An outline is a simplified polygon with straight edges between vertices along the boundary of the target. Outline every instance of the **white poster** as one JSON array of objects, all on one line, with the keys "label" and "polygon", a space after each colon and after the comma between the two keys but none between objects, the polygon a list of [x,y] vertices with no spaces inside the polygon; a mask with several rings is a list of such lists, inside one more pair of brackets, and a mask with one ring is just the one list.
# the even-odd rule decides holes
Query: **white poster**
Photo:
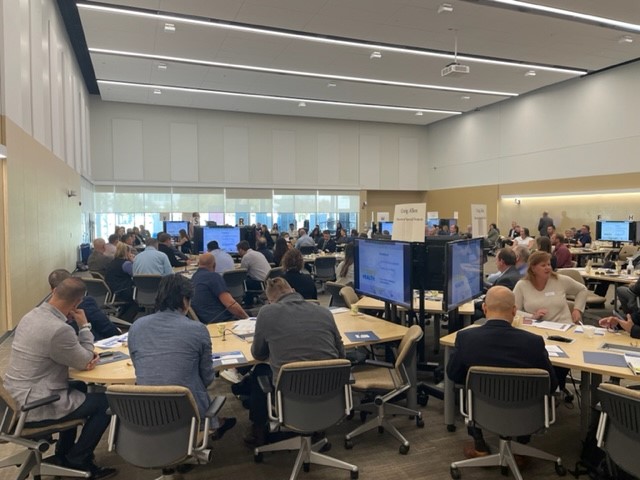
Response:
[{"label": "white poster", "polygon": [[396,205],[394,214],[392,238],[394,240],[405,241],[424,242],[425,230],[426,204],[406,204]]},{"label": "white poster", "polygon": [[486,204],[471,204],[472,230],[472,234],[474,238],[478,237],[482,237],[486,234],[487,230],[487,221]]},{"label": "white poster", "polygon": [[389,212],[377,212],[377,221],[380,222],[388,222],[390,217]]}]

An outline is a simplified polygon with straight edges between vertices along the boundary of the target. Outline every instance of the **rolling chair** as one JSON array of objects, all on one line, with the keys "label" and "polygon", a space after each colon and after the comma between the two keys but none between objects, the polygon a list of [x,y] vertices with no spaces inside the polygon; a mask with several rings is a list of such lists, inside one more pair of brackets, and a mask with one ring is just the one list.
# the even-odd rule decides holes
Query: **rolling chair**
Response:
[{"label": "rolling chair", "polygon": [[[587,306],[598,306],[602,307],[606,301],[606,298],[595,293],[592,290],[588,289],[588,293],[586,303]],[[576,270],[572,269],[558,269],[558,273],[567,276],[580,283],[586,286],[586,284],[580,273]],[[569,298],[569,300],[573,300],[573,298]]]},{"label": "rolling chair", "polygon": [[349,286],[343,286],[339,293],[344,302],[349,309],[350,307],[360,299],[353,288]]},{"label": "rolling chair", "polygon": [[348,415],[352,407],[350,380],[351,363],[344,359],[329,360],[294,362],[282,366],[275,387],[270,389],[261,378],[261,385],[267,392],[267,400],[270,411],[270,420],[278,426],[297,433],[300,435],[278,442],[258,447],[254,449],[254,460],[259,463],[263,461],[264,452],[287,450],[299,450],[291,475],[290,480],[296,479],[301,468],[308,472],[311,463],[334,467],[350,471],[351,479],[358,479],[358,467],[320,453],[319,450],[328,444],[326,437],[313,445],[311,439],[314,432],[321,431],[336,424]]},{"label": "rolling chair", "polygon": [[82,279],[86,286],[87,291],[86,295],[93,297],[96,301],[97,305],[101,308],[108,306],[114,301],[114,295],[104,279],[94,278],[85,278]]},{"label": "rolling chair", "polygon": [[476,366],[469,369],[465,386],[460,392],[460,409],[466,424],[472,424],[498,434],[500,438],[499,453],[482,457],[455,462],[450,465],[450,476],[455,480],[461,478],[459,468],[474,467],[500,466],[504,475],[510,467],[515,480],[523,480],[513,455],[518,454],[542,459],[554,462],[556,473],[560,476],[566,475],[566,470],[559,458],[524,444],[512,441],[513,437],[530,435],[548,428],[555,420],[555,406],[554,399],[550,394],[550,381],[548,372],[540,369],[532,369],[485,367]]},{"label": "rolling chair", "polygon": [[245,284],[244,282],[247,276],[247,269],[235,269],[227,271],[222,274],[223,278],[231,296],[240,304],[242,304],[245,296]]},{"label": "rolling chair", "polygon": [[632,454],[640,445],[640,391],[626,388],[613,384],[601,383],[598,388],[602,411],[596,436],[600,448],[604,449],[608,457],[608,461],[612,462],[621,469],[637,478],[640,477],[640,456]]},{"label": "rolling chair", "polygon": [[324,291],[324,284],[328,281],[336,281],[336,276],[335,272],[336,258],[333,256],[319,256],[315,258],[314,269],[314,277],[315,281],[320,283],[321,286],[320,291]]},{"label": "rolling chair", "polygon": [[48,463],[47,458],[43,458],[43,454],[49,450],[52,435],[70,429],[75,429],[85,422],[80,419],[57,423],[43,427],[30,428],[24,426],[29,412],[39,407],[58,401],[60,396],[54,395],[28,403],[20,407],[5,388],[0,379],[0,414],[2,419],[0,425],[0,443],[8,443],[25,449],[0,460],[0,468],[10,466],[19,467],[15,480],[25,480],[30,474],[37,480],[43,475],[87,478],[91,476],[90,472],[73,469]]},{"label": "rolling chair", "polygon": [[204,421],[204,428],[200,429],[201,418],[191,392],[187,388],[179,386],[110,385],[106,393],[112,415],[108,440],[108,449],[115,452],[127,462],[137,467],[148,469],[162,469],[162,476],[158,479],[167,478],[174,472],[170,469],[184,463],[199,464],[209,463],[212,459],[209,430],[210,421],[224,405],[226,398],[222,396],[215,397],[208,408]]},{"label": "rolling chair", "polygon": [[134,275],[133,278],[134,288],[133,297],[140,307],[144,308],[146,313],[153,313],[155,309],[155,303],[159,287],[159,284],[162,278],[162,275]]},{"label": "rolling chair", "polygon": [[412,386],[412,380],[409,373],[412,364],[416,363],[416,351],[419,340],[424,336],[420,326],[414,324],[407,332],[399,344],[395,364],[366,359],[365,366],[354,366],[353,373],[356,382],[352,385],[353,390],[368,394],[376,394],[373,400],[354,407],[355,411],[361,411],[361,418],[367,412],[377,415],[345,436],[345,448],[349,449],[353,448],[353,438],[367,431],[377,428],[379,433],[387,431],[395,438],[401,442],[398,453],[407,454],[410,448],[410,444],[394,425],[390,421],[390,417],[398,415],[405,415],[415,419],[417,428],[423,428],[424,424],[421,411],[396,404],[392,402],[406,395]]},{"label": "rolling chair", "polygon": [[344,300],[340,295],[340,291],[345,285],[335,282],[331,281],[327,281],[324,285],[326,291],[330,294],[330,298],[329,307],[348,307]]}]

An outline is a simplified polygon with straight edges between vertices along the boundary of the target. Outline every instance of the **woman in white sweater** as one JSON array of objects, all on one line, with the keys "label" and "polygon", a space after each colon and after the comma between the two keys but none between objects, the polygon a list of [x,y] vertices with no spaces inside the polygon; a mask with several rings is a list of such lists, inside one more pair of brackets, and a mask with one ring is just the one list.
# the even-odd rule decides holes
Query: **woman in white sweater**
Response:
[{"label": "woman in white sweater", "polygon": [[[537,320],[544,320],[563,323],[577,323],[581,321],[586,302],[588,292],[584,285],[564,275],[558,275],[552,271],[551,262],[551,255],[543,251],[536,251],[529,257],[527,273],[524,278],[517,283],[514,289],[517,309],[527,313]],[[575,296],[573,309],[570,311],[566,300],[567,295]]]}]

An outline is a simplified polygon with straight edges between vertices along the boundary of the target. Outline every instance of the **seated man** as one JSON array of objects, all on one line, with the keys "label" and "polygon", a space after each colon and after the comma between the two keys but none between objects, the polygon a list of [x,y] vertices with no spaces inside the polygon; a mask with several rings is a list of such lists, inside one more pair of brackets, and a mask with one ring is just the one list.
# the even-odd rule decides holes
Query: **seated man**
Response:
[{"label": "seated man", "polygon": [[[91,326],[91,331],[94,337],[94,341],[96,341],[118,335],[121,333],[115,325],[111,321],[104,311],[97,304],[96,300],[90,296],[84,296],[77,308],[83,311],[87,320]],[[60,283],[68,278],[71,278],[71,274],[67,270],[61,269],[57,269],[50,273],[48,280],[52,293]],[[75,320],[71,319],[66,322],[73,327],[77,334],[79,332],[79,326]]]},{"label": "seated man", "polygon": [[[92,370],[99,359],[93,351],[94,338],[85,314],[78,306],[84,297],[87,289],[81,279],[72,277],[62,281],[54,288],[51,298],[25,315],[16,328],[8,367],[4,381],[7,390],[20,406],[52,395],[60,395],[59,401],[31,410],[25,427],[39,427],[75,419],[86,419],[80,435],[76,441],[77,429],[71,429],[61,432],[56,447],[55,463],[89,472],[92,479],[103,479],[115,475],[116,469],[99,467],[94,463],[93,452],[110,422],[110,417],[107,413],[108,403],[104,393],[87,393],[86,385],[81,382],[69,382],[69,367],[81,370]],[[67,322],[68,318],[74,320],[79,328],[78,336]]]},{"label": "seated man", "polygon": [[[482,327],[466,329],[458,332],[454,350],[448,364],[447,374],[454,383],[465,384],[468,369],[473,366],[483,366],[515,368],[539,368],[549,372],[551,383],[550,393],[554,392],[558,386],[555,371],[549,360],[543,337],[511,326],[516,310],[515,295],[505,286],[494,286],[487,293],[483,307],[487,322]],[[475,442],[465,446],[464,453],[467,459],[490,454],[489,448],[485,442],[480,428],[470,425],[467,429]],[[521,443],[528,443],[528,438],[518,438]]]},{"label": "seated man", "polygon": [[[191,391],[202,419],[210,404],[207,388],[214,380],[211,337],[207,329],[202,323],[193,321],[185,316],[189,308],[193,294],[193,287],[191,281],[181,275],[164,276],[160,282],[156,303],[156,313],[142,317],[135,322],[129,332],[128,339],[129,349],[136,374],[136,384],[141,385],[176,385],[186,387]],[[236,418],[230,417],[226,419],[214,419],[211,426],[216,430],[214,437],[219,438],[236,423]]]},{"label": "seated man", "polygon": [[108,242],[105,246],[105,255],[110,258],[113,259],[115,255],[116,249],[116,247],[119,241],[120,237],[119,235],[114,233],[115,234],[111,234],[108,238]]},{"label": "seated man", "polygon": [[266,237],[260,237],[256,242],[256,251],[264,256],[268,263],[274,263],[274,255],[272,250],[268,247],[268,243]]},{"label": "seated man", "polygon": [[580,247],[583,247],[587,245],[592,243],[592,239],[590,233],[590,227],[586,224],[581,227],[579,235],[577,237],[576,245]]},{"label": "seated man", "polygon": [[551,235],[551,242],[554,247],[553,257],[557,258],[556,259],[556,268],[570,268],[574,265],[571,258],[571,254],[566,244],[565,239],[563,234],[559,233],[555,233]]},{"label": "seated man", "polygon": [[132,266],[133,275],[167,275],[174,274],[168,256],[158,250],[158,240],[150,237],[146,242],[146,246],[145,250],[136,256]]},{"label": "seated man", "polygon": [[[247,278],[245,282],[247,290],[253,290],[255,291],[262,290],[262,284],[267,278],[270,272],[271,267],[263,255],[250,248],[249,242],[245,240],[238,242],[236,247],[241,259],[241,268],[247,269]],[[247,292],[244,303],[248,305],[253,303],[253,293]]]},{"label": "seated man", "polygon": [[312,237],[308,235],[307,231],[303,228],[298,230],[298,237],[294,245],[296,249],[300,249],[302,247],[312,247],[316,248],[316,244]]},{"label": "seated man", "polygon": [[637,310],[632,313],[627,313],[626,318],[624,319],[614,316],[606,317],[599,320],[599,325],[602,327],[615,329],[620,328],[628,333],[633,338],[640,338],[640,311]]},{"label": "seated man", "polygon": [[616,294],[620,302],[620,309],[626,314],[633,314],[638,312],[639,308],[638,303],[638,299],[640,296],[640,281],[636,281],[635,283],[627,286],[625,285],[617,287]]},{"label": "seated man", "polygon": [[109,263],[113,260],[113,256],[106,256],[106,243],[104,239],[100,238],[96,238],[93,242],[94,248],[87,260],[87,264],[89,271],[100,273],[103,277],[105,275],[106,269]]},{"label": "seated man", "polygon": [[337,248],[336,243],[330,236],[330,230],[324,230],[322,234],[322,238],[318,241],[317,247],[319,251],[330,253],[335,253]]},{"label": "seated man", "polygon": [[201,322],[205,324],[223,322],[236,318],[237,319],[242,319],[250,317],[231,295],[228,290],[224,280],[220,274],[215,271],[216,262],[215,258],[211,253],[199,255],[199,267],[192,277],[192,281],[194,288],[194,294],[192,302],[192,307]]},{"label": "seated man", "polygon": [[215,258],[215,271],[221,274],[227,271],[232,270],[235,268],[233,259],[230,254],[220,248],[217,241],[213,240],[207,244],[207,251],[212,254]]},{"label": "seated man", "polygon": [[167,256],[172,267],[184,267],[188,264],[183,254],[179,252],[172,246],[171,241],[171,236],[167,233],[162,232],[158,236],[158,250],[163,253]]},{"label": "seated man", "polygon": [[496,265],[498,272],[489,276],[485,282],[485,288],[488,289],[495,285],[504,285],[512,291],[515,285],[522,276],[516,266],[516,255],[511,248],[501,248],[496,255]]},{"label": "seated man", "polygon": [[267,281],[266,294],[270,304],[262,307],[257,316],[254,339],[251,350],[253,357],[258,361],[269,361],[269,365],[264,363],[256,365],[251,375],[250,408],[250,419],[252,423],[252,431],[245,439],[245,443],[251,447],[262,445],[267,442],[268,422],[266,396],[259,386],[256,377],[265,375],[277,379],[281,366],[287,363],[298,361],[345,358],[344,346],[333,316],[327,308],[305,301],[282,277]]}]

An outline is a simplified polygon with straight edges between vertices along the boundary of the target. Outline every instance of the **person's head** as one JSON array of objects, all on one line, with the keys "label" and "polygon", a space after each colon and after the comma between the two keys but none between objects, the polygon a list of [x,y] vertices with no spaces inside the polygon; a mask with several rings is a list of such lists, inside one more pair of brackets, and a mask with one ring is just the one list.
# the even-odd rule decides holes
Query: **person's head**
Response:
[{"label": "person's head", "polygon": [[272,226],[272,230],[276,231],[276,233],[279,229],[279,227],[278,223],[273,223]]},{"label": "person's head", "polygon": [[265,291],[267,298],[270,303],[276,303],[279,299],[285,295],[295,292],[295,291],[284,278],[280,277],[276,277],[278,278],[268,279],[266,283],[266,287]]},{"label": "person's head", "polygon": [[207,243],[207,251],[210,252],[217,250],[220,248],[218,242],[215,240],[213,240]]},{"label": "person's head", "polygon": [[134,240],[132,235],[128,233],[126,233],[120,238],[120,242],[132,246]]},{"label": "person's head", "polygon": [[526,238],[530,236],[530,233],[528,228],[526,227],[521,227],[520,235],[522,238]]},{"label": "person's head", "polygon": [[201,254],[198,259],[198,263],[200,268],[203,268],[209,271],[215,271],[215,265],[216,267],[215,258],[211,253],[204,253],[206,254]]},{"label": "person's head", "polygon": [[329,230],[325,230],[322,232],[323,238],[326,242],[327,241],[330,239],[330,232]]},{"label": "person's head", "polygon": [[549,236],[550,237],[555,231],[556,230],[554,225],[549,225],[546,230],[547,236]]},{"label": "person's head", "polygon": [[60,283],[68,278],[72,277],[71,273],[65,269],[56,269],[49,274],[48,278],[48,282],[51,289],[52,290],[57,287]]},{"label": "person's head", "polygon": [[99,253],[104,253],[106,248],[106,243],[104,239],[102,238],[95,238],[93,242],[94,250]]},{"label": "person's head", "polygon": [[119,226],[121,227],[118,227],[115,233],[120,237],[122,237],[126,232],[126,230],[124,226]]},{"label": "person's head", "polygon": [[450,233],[454,235],[458,235],[459,233],[459,227],[457,225],[453,225],[451,228]]},{"label": "person's head", "polygon": [[286,251],[288,251],[289,247],[288,237],[281,236],[276,239],[276,241],[274,245],[274,253],[278,254],[281,258],[283,256]]},{"label": "person's head", "polygon": [[511,226],[514,230],[517,225],[517,223],[514,219],[511,223]]},{"label": "person's head", "polygon": [[238,253],[241,257],[245,255],[250,249],[250,246],[248,241],[244,240],[241,240],[236,246]]},{"label": "person's head", "polygon": [[359,233],[358,235],[358,230],[354,228],[355,229],[351,229],[350,236],[354,238],[358,237]]},{"label": "person's head", "polygon": [[571,229],[566,229],[564,233],[564,237],[567,239],[572,239],[574,235],[574,231]]},{"label": "person's head", "polygon": [[299,249],[289,249],[283,256],[281,261],[281,265],[285,271],[293,270],[297,271],[301,271],[303,267],[304,263],[302,255]]},{"label": "person's head", "polygon": [[179,238],[183,239],[188,239],[188,235],[185,229],[180,229],[179,232]]},{"label": "person's head", "polygon": [[242,218],[241,217],[238,221],[238,225],[240,226],[244,226],[244,219]]},{"label": "person's head", "polygon": [[270,233],[268,228],[266,224],[262,224],[261,227],[261,229],[262,233],[268,235]]},{"label": "person's head", "polygon": [[80,278],[74,277],[70,277],[63,280],[53,289],[52,296],[48,302],[66,316],[80,304],[86,293],[86,285]]},{"label": "person's head", "polygon": [[552,253],[551,242],[550,238],[546,236],[541,236],[536,238],[536,242],[537,248],[539,251],[543,251],[548,253],[550,254]]},{"label": "person's head", "polygon": [[517,246],[514,250],[514,251],[516,255],[516,265],[519,266],[523,265],[528,263],[528,260],[530,255],[530,251],[528,247],[524,246]]},{"label": "person's head", "polygon": [[548,216],[548,212],[547,211],[543,211],[542,214],[543,217],[547,217]]},{"label": "person's head", "polygon": [[115,258],[124,259],[126,260],[129,259],[129,255],[130,247],[126,243],[120,242],[119,242],[116,247]]},{"label": "person's head", "polygon": [[298,236],[301,237],[307,234],[306,230],[304,228],[300,228],[299,230],[298,228]]},{"label": "person's head", "polygon": [[120,237],[118,234],[111,234],[108,238],[108,243],[109,243],[115,246],[118,242]]},{"label": "person's head", "polygon": [[489,319],[502,319],[512,323],[514,317],[516,312],[515,295],[510,289],[504,286],[497,285],[492,287],[487,291],[482,308],[486,318]]},{"label": "person's head", "polygon": [[525,278],[530,281],[538,280],[545,283],[553,273],[551,265],[551,255],[544,251],[536,251],[529,256],[527,272]]},{"label": "person's head", "polygon": [[587,225],[582,225],[581,229],[581,233],[584,235],[588,234],[590,231],[590,227]]},{"label": "person's head", "polygon": [[132,230],[134,235],[139,235],[140,231],[138,227],[134,226]]},{"label": "person's head", "polygon": [[159,233],[157,238],[159,244],[164,244],[170,246],[171,244],[171,235],[165,232],[161,232],[163,233]]},{"label": "person's head", "polygon": [[289,225],[289,229],[292,231],[293,231],[295,227],[294,223],[290,223]]},{"label": "person's head", "polygon": [[147,238],[145,243],[147,247],[151,247],[157,249],[159,243],[157,238],[156,238],[151,237]]},{"label": "person's head", "polygon": [[257,239],[256,244],[257,250],[267,249],[267,240],[265,237],[261,237]]},{"label": "person's head", "polygon": [[493,230],[497,229],[497,227],[495,223],[490,223],[489,226],[489,230]]},{"label": "person's head", "polygon": [[157,298],[156,296],[155,310],[160,311],[173,310],[181,312],[186,312],[189,308],[191,299],[193,295],[193,286],[191,281],[182,275],[167,275],[162,277],[159,284]]},{"label": "person's head", "polygon": [[503,248],[498,251],[496,258],[496,265],[499,271],[503,272],[511,266],[515,266],[516,262],[516,254],[512,249],[508,248]]},{"label": "person's head", "polygon": [[551,244],[555,246],[557,246],[564,243],[565,242],[565,238],[563,234],[556,232],[551,237]]},{"label": "person's head", "polygon": [[192,218],[197,219],[199,219],[200,218],[200,214],[197,212],[193,212],[192,214]]}]

